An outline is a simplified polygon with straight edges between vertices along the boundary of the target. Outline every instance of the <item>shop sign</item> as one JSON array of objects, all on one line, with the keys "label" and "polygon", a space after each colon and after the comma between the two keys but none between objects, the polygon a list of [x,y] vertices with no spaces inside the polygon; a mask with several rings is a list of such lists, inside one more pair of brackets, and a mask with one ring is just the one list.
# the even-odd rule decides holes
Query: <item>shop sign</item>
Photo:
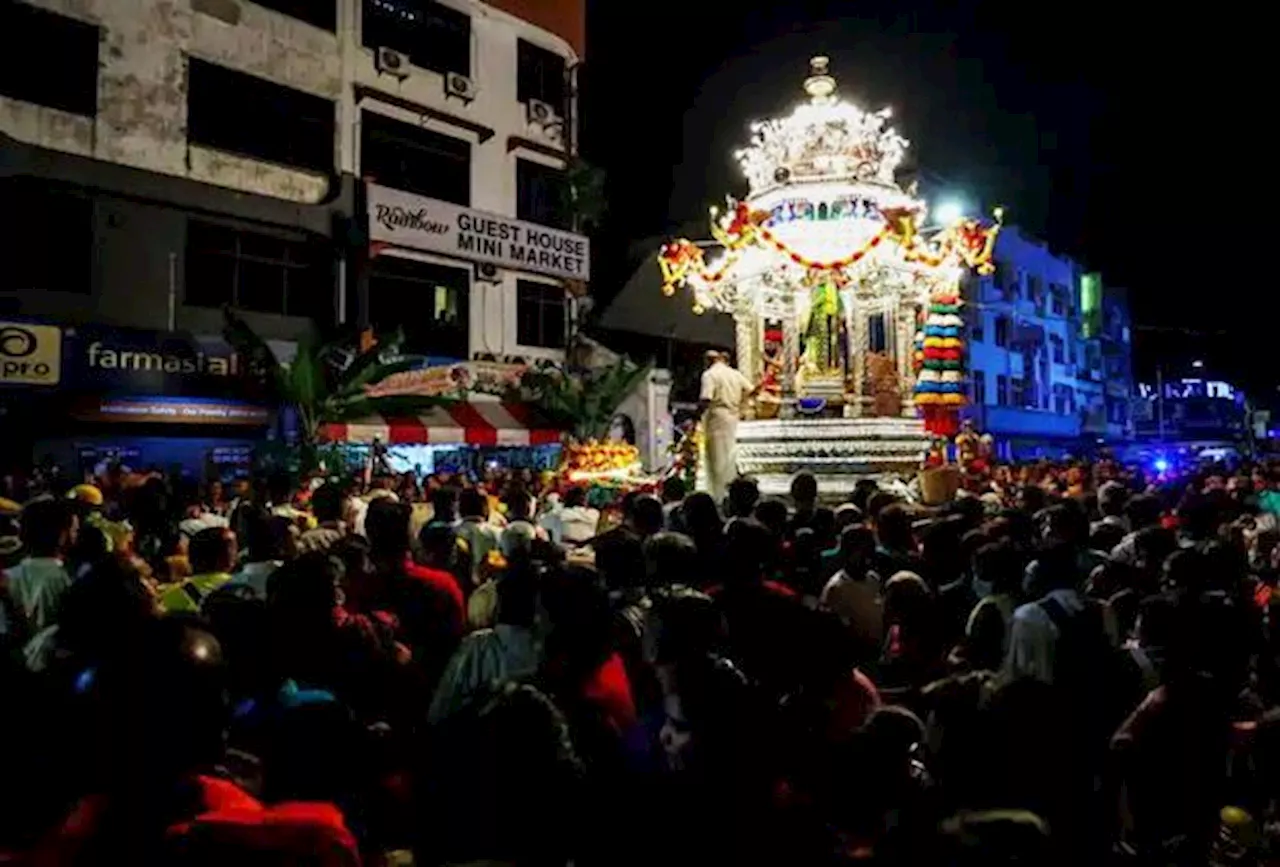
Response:
[{"label": "shop sign", "polygon": [[263,407],[229,401],[152,397],[125,397],[121,398],[105,398],[84,403],[74,410],[75,417],[83,421],[106,423],[123,422],[157,424],[183,424],[237,426],[265,426],[271,421],[269,411]]},{"label": "shop sign", "polygon": [[62,377],[62,331],[59,327],[20,322],[0,321],[0,384],[48,386],[58,386]]},{"label": "shop sign", "polygon": [[367,190],[369,233],[371,241],[570,280],[585,281],[589,279],[590,242],[587,236],[508,218],[369,183]]},{"label": "shop sign", "polygon": [[111,328],[96,326],[66,328],[65,364],[68,383],[86,390],[142,394],[223,396],[242,393],[254,383],[247,367],[231,347],[219,338],[201,338],[183,333]]},{"label": "shop sign", "polygon": [[518,385],[525,370],[525,365],[507,364],[496,362],[472,361],[430,367],[397,373],[365,388],[366,395],[371,398],[413,396],[464,399],[466,395],[475,393],[502,396]]}]

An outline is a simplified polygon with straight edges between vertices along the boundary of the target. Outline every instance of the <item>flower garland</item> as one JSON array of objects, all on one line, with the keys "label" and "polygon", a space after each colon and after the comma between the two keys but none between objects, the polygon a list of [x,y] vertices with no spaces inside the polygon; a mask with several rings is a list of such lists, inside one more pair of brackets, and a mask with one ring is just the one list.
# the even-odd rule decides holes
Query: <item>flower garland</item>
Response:
[{"label": "flower garland", "polygon": [[966,402],[963,375],[964,345],[964,322],[959,314],[961,301],[953,289],[936,293],[931,297],[922,326],[916,337],[915,365],[917,376],[914,392],[914,402],[924,418],[926,430],[938,436],[950,437],[959,430],[959,410]]}]

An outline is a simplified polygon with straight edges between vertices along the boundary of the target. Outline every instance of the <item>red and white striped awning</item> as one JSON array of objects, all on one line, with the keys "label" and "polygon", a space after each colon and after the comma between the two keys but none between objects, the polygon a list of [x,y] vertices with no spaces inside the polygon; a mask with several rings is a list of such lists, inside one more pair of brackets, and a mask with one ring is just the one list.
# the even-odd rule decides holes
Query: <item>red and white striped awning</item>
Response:
[{"label": "red and white striped awning", "polygon": [[473,401],[432,408],[413,418],[401,419],[375,417],[354,422],[325,425],[324,438],[331,442],[371,443],[376,440],[384,444],[421,444],[495,446],[522,446],[554,444],[560,442],[562,432],[537,414],[526,404]]}]

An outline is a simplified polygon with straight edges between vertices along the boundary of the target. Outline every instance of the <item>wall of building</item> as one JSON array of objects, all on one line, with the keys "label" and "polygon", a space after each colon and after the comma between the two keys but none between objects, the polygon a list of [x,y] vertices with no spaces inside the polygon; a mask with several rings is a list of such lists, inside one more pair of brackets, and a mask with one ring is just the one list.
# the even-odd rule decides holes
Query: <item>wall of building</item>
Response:
[{"label": "wall of building", "polygon": [[[0,296],[0,309],[32,315],[146,327],[167,327],[169,291],[177,291],[177,327],[218,330],[218,310],[183,305],[187,221],[192,214],[226,217],[270,230],[295,230],[335,240],[335,275],[346,270],[344,245],[363,246],[356,187],[361,168],[359,148],[362,111],[374,112],[471,142],[471,207],[511,218],[516,212],[516,159],[566,167],[565,143],[574,130],[530,124],[526,106],[517,100],[517,44],[522,39],[562,56],[570,69],[581,59],[584,2],[441,0],[443,4],[471,17],[471,101],[447,95],[443,74],[413,66],[403,78],[378,71],[374,49],[363,45],[361,0],[336,0],[336,28],[330,31],[246,0],[24,0],[34,6],[100,27],[96,116],[84,116],[0,96],[0,144],[7,158],[0,175],[28,173],[80,185],[94,200],[94,256],[90,292],[65,293],[9,287]],[[196,145],[188,141],[188,56],[334,101],[335,117],[332,172],[302,170]],[[516,273],[502,272],[498,283],[471,282],[470,341],[472,352],[558,358],[561,350],[521,346],[516,337]],[[292,316],[250,316],[273,337],[295,337],[309,325]],[[337,318],[357,321],[364,315],[354,272]],[[471,268],[464,260],[438,259],[439,263]]]},{"label": "wall of building", "polygon": [[[1082,314],[1082,270],[1069,258],[1057,255],[1044,244],[1011,226],[1000,233],[995,250],[996,274],[973,280],[969,289],[970,323],[969,357],[971,380],[981,375],[985,386],[972,411],[978,423],[997,437],[1059,440],[1120,438],[1128,431],[1126,423],[1108,415],[1108,401],[1129,391],[1128,311],[1123,293],[1109,297],[1112,325],[1106,346],[1114,360],[1109,375],[1104,363],[1104,337],[1085,326]],[[1014,380],[1035,381],[1034,400],[1019,399],[1012,386]],[[1055,313],[1052,292],[1066,293],[1059,310]],[[1031,296],[1034,285],[1047,293],[1042,304]],[[998,321],[1003,321],[1008,338],[1000,346]],[[1004,396],[998,386],[1001,375],[1012,384]],[[1061,340],[1061,361],[1054,360],[1054,345]]]}]

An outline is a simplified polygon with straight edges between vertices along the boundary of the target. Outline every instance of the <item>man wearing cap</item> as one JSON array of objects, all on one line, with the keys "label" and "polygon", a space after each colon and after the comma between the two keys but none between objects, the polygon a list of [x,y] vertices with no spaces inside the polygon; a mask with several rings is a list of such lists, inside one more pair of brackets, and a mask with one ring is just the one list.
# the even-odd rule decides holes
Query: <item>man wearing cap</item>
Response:
[{"label": "man wearing cap", "polygon": [[713,350],[706,353],[707,366],[701,378],[700,405],[704,426],[708,491],[718,503],[726,496],[729,483],[736,477],[736,432],[743,404],[759,390],[742,373],[728,364],[726,354]]}]

